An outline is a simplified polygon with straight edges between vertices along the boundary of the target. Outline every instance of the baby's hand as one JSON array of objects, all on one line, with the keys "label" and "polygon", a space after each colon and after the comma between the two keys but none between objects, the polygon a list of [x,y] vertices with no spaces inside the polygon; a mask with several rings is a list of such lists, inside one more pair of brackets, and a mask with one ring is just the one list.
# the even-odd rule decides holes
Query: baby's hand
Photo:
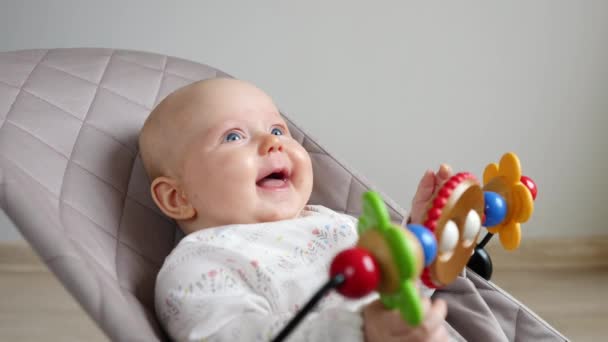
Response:
[{"label": "baby's hand", "polygon": [[423,306],[425,314],[425,318],[419,326],[413,327],[409,325],[403,319],[399,311],[386,309],[379,299],[366,306],[363,310],[364,330],[365,342],[417,341],[448,341],[449,336],[443,322],[447,314],[447,304],[442,300],[438,299],[433,302],[432,307],[429,298],[423,298]]},{"label": "baby's hand", "polygon": [[435,173],[431,170],[427,170],[420,181],[415,195],[413,197],[410,215],[410,223],[422,224],[422,223],[427,205],[435,191],[440,186],[452,176],[452,170],[447,164],[441,164],[437,173]]}]

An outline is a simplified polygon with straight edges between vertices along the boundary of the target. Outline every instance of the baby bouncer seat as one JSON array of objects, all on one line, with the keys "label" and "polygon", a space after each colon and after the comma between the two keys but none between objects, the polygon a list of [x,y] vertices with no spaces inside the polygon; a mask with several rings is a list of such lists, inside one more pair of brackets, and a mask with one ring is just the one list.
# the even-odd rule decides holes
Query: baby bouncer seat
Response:
[{"label": "baby bouncer seat", "polygon": [[[197,80],[230,75],[209,66],[169,56],[137,51],[77,48],[72,49],[26,50],[0,53],[0,200],[2,208],[42,260],[108,337],[114,341],[165,341],[167,337],[160,327],[154,312],[154,289],[155,277],[165,258],[180,237],[176,224],[164,216],[155,206],[149,195],[149,184],[138,154],[137,139],[139,130],[152,108],[173,90]],[[501,339],[528,341],[563,341],[567,339],[525,306],[495,285],[468,271],[449,286],[439,290],[433,295],[448,300],[449,311],[448,322],[465,340],[486,341]],[[372,188],[368,182],[348,168],[286,118],[293,135],[311,155],[315,177],[314,189],[310,202],[356,216],[360,214],[362,193]],[[406,212],[384,195],[392,219],[400,223]],[[469,322],[483,320],[483,328],[471,329]]]}]

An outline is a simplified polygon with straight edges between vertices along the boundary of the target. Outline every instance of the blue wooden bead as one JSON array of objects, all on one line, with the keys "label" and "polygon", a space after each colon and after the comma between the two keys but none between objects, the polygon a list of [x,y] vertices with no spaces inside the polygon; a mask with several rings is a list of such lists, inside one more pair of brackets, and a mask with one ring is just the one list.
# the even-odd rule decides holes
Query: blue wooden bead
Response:
[{"label": "blue wooden bead", "polygon": [[507,205],[505,199],[499,194],[494,192],[486,191],[484,193],[484,207],[485,221],[484,226],[491,227],[499,224],[503,221],[506,216],[507,210]]},{"label": "blue wooden bead", "polygon": [[421,244],[424,255],[424,262],[426,268],[434,261],[437,253],[437,242],[434,234],[427,228],[421,225],[417,224],[408,224],[407,226],[410,231],[415,235]]}]

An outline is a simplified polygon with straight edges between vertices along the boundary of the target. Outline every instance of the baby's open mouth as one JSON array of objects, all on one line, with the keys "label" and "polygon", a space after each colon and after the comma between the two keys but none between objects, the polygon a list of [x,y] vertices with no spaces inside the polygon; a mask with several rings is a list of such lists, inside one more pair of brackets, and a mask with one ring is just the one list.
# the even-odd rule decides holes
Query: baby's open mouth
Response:
[{"label": "baby's open mouth", "polygon": [[288,183],[289,179],[289,173],[287,169],[277,169],[279,170],[274,170],[269,173],[256,181],[256,186],[267,189],[280,189],[286,187]]}]

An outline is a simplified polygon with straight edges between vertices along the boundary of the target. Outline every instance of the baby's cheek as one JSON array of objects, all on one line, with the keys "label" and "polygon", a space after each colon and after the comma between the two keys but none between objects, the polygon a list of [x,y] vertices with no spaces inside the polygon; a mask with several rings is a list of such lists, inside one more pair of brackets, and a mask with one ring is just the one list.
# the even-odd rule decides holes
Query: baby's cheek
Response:
[{"label": "baby's cheek", "polygon": [[300,147],[300,150],[293,154],[293,163],[296,168],[294,171],[294,177],[293,181],[299,195],[302,208],[308,203],[313,187],[313,171],[310,157],[307,151]]},{"label": "baby's cheek", "polygon": [[312,168],[312,164],[310,156],[306,150],[305,151],[303,147],[299,147],[294,154],[294,161],[298,168],[298,173],[300,173],[303,181],[307,183],[312,183],[313,175]]},{"label": "baby's cheek", "polygon": [[222,171],[222,175],[230,181],[234,183],[238,183],[242,186],[249,185],[254,185],[257,176],[258,166],[255,159],[248,155],[239,154],[236,155],[224,164],[225,166]]}]

